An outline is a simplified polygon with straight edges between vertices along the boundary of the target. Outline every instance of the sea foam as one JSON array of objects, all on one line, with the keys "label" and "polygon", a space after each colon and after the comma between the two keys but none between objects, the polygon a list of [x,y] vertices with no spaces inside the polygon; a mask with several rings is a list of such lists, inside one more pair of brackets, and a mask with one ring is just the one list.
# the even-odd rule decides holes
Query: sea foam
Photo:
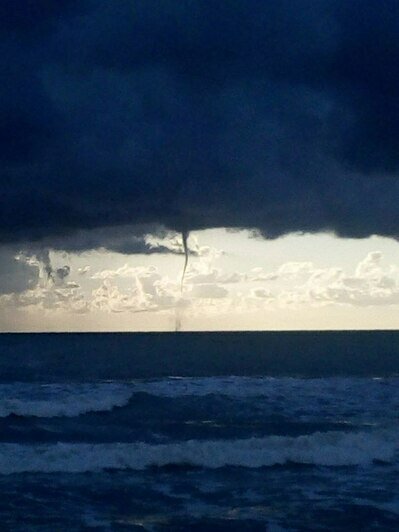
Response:
[{"label": "sea foam", "polygon": [[6,417],[12,415],[38,417],[74,417],[92,411],[109,411],[116,407],[121,407],[128,403],[133,393],[133,389],[126,385],[109,383],[87,384],[56,384],[40,385],[19,383],[11,385],[0,385],[0,417]]},{"label": "sea foam", "polygon": [[376,460],[387,462],[392,461],[398,449],[398,435],[385,431],[373,432],[344,433],[338,432],[314,433],[310,435],[295,437],[272,436],[264,438],[254,438],[238,440],[206,441],[195,440],[157,445],[141,443],[81,444],[62,443],[31,446],[9,443],[0,443],[0,474],[7,474],[29,472],[63,472],[78,473],[98,471],[106,469],[121,469],[142,470],[149,467],[161,467],[169,465],[187,465],[213,469],[228,466],[238,466],[254,468],[290,463],[309,464],[324,466],[343,466],[366,465]]},{"label": "sea foam", "polygon": [[[145,393],[155,397],[173,399],[192,397],[200,398],[213,395],[228,397],[235,400],[259,399],[266,415],[275,409],[297,419],[312,416],[320,412],[323,405],[323,418],[329,413],[334,417],[343,418],[354,417],[367,420],[371,417],[380,419],[387,418],[396,418],[396,413],[399,406],[399,388],[397,379],[386,379],[379,381],[366,378],[352,378],[310,379],[230,376],[226,377],[181,378],[168,378],[153,380],[138,380],[126,382],[73,383],[63,384],[37,384],[17,383],[0,385],[0,418],[12,415],[40,417],[73,417],[93,411],[109,411],[116,407],[124,407],[137,393]],[[391,405],[389,409],[385,408],[387,404]]]}]

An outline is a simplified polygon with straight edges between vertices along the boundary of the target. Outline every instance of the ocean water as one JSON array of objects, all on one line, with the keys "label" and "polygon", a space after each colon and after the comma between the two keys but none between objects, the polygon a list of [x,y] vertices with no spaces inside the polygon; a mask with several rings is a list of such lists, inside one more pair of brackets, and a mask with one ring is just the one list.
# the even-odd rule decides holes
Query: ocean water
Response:
[{"label": "ocean water", "polygon": [[20,531],[141,530],[157,531],[172,530],[236,531],[259,530],[399,530],[399,334],[395,332],[334,333],[222,333],[43,335],[0,335],[0,530]]}]

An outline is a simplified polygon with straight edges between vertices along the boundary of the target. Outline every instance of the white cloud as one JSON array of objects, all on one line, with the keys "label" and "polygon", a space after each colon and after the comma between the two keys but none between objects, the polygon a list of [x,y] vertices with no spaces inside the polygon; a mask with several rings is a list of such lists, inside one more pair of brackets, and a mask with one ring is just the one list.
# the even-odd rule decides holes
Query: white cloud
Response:
[{"label": "white cloud", "polygon": [[309,271],[310,275],[305,284],[295,290],[281,294],[281,299],[286,302],[318,304],[341,304],[357,306],[388,305],[399,304],[399,271],[393,264],[384,268],[382,252],[371,252],[357,265],[353,274],[347,274],[340,268],[318,269]]},{"label": "white cloud", "polygon": [[90,277],[93,279],[99,279],[103,280],[107,279],[126,278],[135,278],[138,276],[147,275],[145,274],[156,272],[157,270],[155,266],[143,267],[133,267],[126,264],[121,267],[115,270],[105,270],[99,271],[95,273]]},{"label": "white cloud", "polygon": [[88,305],[78,285],[74,283],[67,283],[62,288],[48,287],[38,284],[35,288],[26,290],[20,293],[7,294],[0,297],[0,306],[8,308],[22,308],[32,312],[37,310],[54,312],[61,311],[80,313],[89,311]]},{"label": "white cloud", "polygon": [[[160,311],[174,307],[180,296],[179,290],[177,282],[173,282],[166,276],[161,276],[155,266],[141,267],[132,267],[126,265],[116,270],[104,270],[92,276],[92,279],[100,279],[103,281],[100,286],[92,291],[92,297],[91,304],[93,309],[111,312],[131,312]],[[112,284],[112,280],[117,280],[123,278],[132,279],[132,284],[123,290],[115,284]]]},{"label": "white cloud", "polygon": [[201,284],[193,287],[192,291],[190,292],[190,296],[195,298],[212,299],[217,299],[226,297],[230,293],[225,288],[219,285],[215,284]]},{"label": "white cloud", "polygon": [[[145,242],[148,247],[155,250],[161,248],[169,250],[175,254],[184,254],[184,249],[181,234],[169,234],[163,237],[160,237],[153,234],[149,234],[145,236]],[[187,242],[189,254],[198,257],[210,257],[215,258],[223,254],[223,251],[218,249],[207,246],[200,246],[197,237],[190,233]]]},{"label": "white cloud", "polygon": [[92,309],[108,312],[121,312],[147,310],[146,309],[145,301],[141,301],[135,292],[127,293],[121,293],[118,287],[106,279],[98,288],[92,291],[92,296],[90,304]]},{"label": "white cloud", "polygon": [[203,268],[202,265],[195,265],[190,268],[186,274],[185,279],[186,284],[207,284],[211,283],[228,284],[232,284],[241,282],[245,279],[245,275],[237,272],[229,273],[225,273],[219,268],[209,268],[207,267]]},{"label": "white cloud", "polygon": [[71,270],[69,265],[54,267],[51,262],[49,250],[42,250],[33,255],[28,255],[20,252],[15,258],[17,263],[26,265],[34,269],[37,273],[35,280],[31,287],[22,291],[15,291],[4,295],[0,297],[0,306],[11,309],[21,308],[31,312],[36,310],[57,312],[62,311],[83,313],[88,311],[88,305],[78,283],[68,280]]},{"label": "white cloud", "polygon": [[269,289],[265,288],[257,288],[250,291],[253,296],[253,297],[265,300],[271,301],[275,299],[275,297]]},{"label": "white cloud", "polygon": [[296,277],[302,274],[307,274],[313,272],[315,268],[312,262],[289,262],[285,263],[278,269],[277,274],[282,277]]},{"label": "white cloud", "polygon": [[349,272],[337,267],[320,267],[309,261],[287,261],[269,272],[258,266],[245,272],[227,271],[221,267],[225,259],[213,264],[222,255],[214,248],[203,248],[200,253],[189,261],[182,292],[180,288],[180,269],[172,279],[154,265],[132,265],[127,263],[114,269],[100,269],[89,276],[90,266],[84,265],[71,272],[69,265],[53,267],[46,254],[41,257],[20,255],[17,260],[38,273],[36,286],[0,296],[0,307],[30,311],[81,313],[100,312],[113,313],[169,312],[178,308],[180,313],[190,316],[221,314],[225,313],[238,316],[247,312],[257,313],[267,310],[297,309],[331,305],[342,305],[356,307],[399,304],[399,271],[397,266],[386,264],[381,252],[371,252]]},{"label": "white cloud", "polygon": [[358,277],[370,277],[379,276],[381,271],[381,265],[383,257],[382,253],[379,251],[375,251],[369,253],[358,265],[354,274]]},{"label": "white cloud", "polygon": [[90,265],[86,265],[86,266],[78,268],[78,274],[84,276],[82,275],[86,275],[91,269]]},{"label": "white cloud", "polygon": [[251,281],[283,281],[300,279],[301,277],[306,276],[316,270],[312,262],[286,262],[279,267],[276,271],[270,272],[266,272],[260,267],[253,268],[248,274],[248,279]]}]

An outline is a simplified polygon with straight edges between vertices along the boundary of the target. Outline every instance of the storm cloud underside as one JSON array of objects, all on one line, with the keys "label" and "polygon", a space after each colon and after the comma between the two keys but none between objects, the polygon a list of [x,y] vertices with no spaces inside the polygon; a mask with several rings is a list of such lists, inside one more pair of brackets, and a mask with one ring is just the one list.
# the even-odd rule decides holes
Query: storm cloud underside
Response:
[{"label": "storm cloud underside", "polygon": [[[215,227],[254,228],[270,239],[294,231],[332,231],[341,236],[360,237],[376,234],[397,238],[399,231],[399,40],[399,3],[395,0],[307,0],[161,1],[149,0],[97,2],[81,0],[50,4],[44,1],[3,0],[0,5],[1,47],[3,60],[0,93],[0,156],[1,162],[0,243],[45,241],[47,246],[63,247],[63,238],[71,249],[93,248],[87,231],[102,229],[104,247],[112,244],[112,227],[160,227],[180,232]],[[84,232],[86,240],[71,244],[74,235]],[[138,249],[149,249],[142,246],[138,229]]]}]

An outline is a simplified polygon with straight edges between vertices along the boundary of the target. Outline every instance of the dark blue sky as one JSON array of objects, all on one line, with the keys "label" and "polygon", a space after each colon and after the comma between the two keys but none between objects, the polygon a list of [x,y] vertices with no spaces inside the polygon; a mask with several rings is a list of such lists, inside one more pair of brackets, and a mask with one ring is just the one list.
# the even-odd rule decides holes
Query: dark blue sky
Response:
[{"label": "dark blue sky", "polygon": [[[395,0],[134,0],[90,1],[1,0],[0,7],[2,82],[0,89],[0,242],[53,240],[55,246],[76,230],[138,224],[181,230],[226,226],[255,228],[271,238],[292,231],[335,231],[338,235],[360,237],[376,234],[398,237],[399,231],[399,3]],[[86,245],[75,241],[77,249]]]}]

